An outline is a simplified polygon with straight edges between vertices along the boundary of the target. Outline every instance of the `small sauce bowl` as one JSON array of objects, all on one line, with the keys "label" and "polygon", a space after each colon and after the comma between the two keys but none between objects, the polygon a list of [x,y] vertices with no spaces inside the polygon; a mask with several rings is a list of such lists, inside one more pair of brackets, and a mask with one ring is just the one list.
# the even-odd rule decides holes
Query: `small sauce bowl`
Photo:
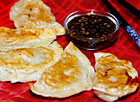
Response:
[{"label": "small sauce bowl", "polygon": [[77,47],[87,50],[97,50],[105,48],[112,45],[117,39],[118,38],[118,34],[117,32],[119,28],[119,23],[116,17],[110,13],[109,12],[105,12],[91,9],[88,9],[84,10],[80,10],[73,12],[67,16],[64,22],[64,26],[66,31],[66,37],[67,39],[72,41]]}]

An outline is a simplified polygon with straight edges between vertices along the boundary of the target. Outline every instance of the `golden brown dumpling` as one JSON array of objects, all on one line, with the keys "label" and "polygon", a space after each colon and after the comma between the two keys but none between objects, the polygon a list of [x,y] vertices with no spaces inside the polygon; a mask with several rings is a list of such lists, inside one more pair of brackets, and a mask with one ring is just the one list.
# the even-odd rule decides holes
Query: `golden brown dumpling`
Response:
[{"label": "golden brown dumpling", "polygon": [[60,59],[63,52],[63,50],[61,46],[56,42],[52,42],[54,43],[52,44],[47,47],[28,48],[16,49],[18,50],[2,51],[0,53],[0,81],[11,81],[13,83],[18,82],[22,82],[35,81],[39,79],[41,74],[49,67],[54,64]]},{"label": "golden brown dumpling", "polygon": [[57,35],[61,35],[65,34],[65,31],[63,26],[57,22],[56,22],[55,18],[52,14],[50,8],[41,1],[43,0],[20,0],[14,4],[11,8],[10,15],[10,19],[15,22],[14,23],[17,29],[18,28],[24,28],[28,29],[39,28],[54,28],[58,30],[60,30],[58,31],[62,33],[59,33],[55,34]]},{"label": "golden brown dumpling", "polygon": [[45,73],[43,73],[41,78],[34,84],[30,84],[30,87],[33,93],[47,97],[54,97],[61,98],[68,97],[75,94],[82,92],[82,91],[91,90],[93,86],[94,70],[91,64],[86,56],[82,53],[71,43],[69,43],[69,45],[65,48],[64,53],[61,59],[54,65],[48,68]]},{"label": "golden brown dumpling", "polygon": [[95,53],[95,58],[96,62],[95,67],[96,72],[95,73],[94,86],[93,85],[94,92],[98,97],[105,101],[114,101],[123,96],[125,96],[133,92],[135,92],[139,84],[138,83],[136,80],[136,79],[138,76],[138,75],[137,71],[133,67],[130,61],[122,60],[118,59],[115,55],[108,53]]},{"label": "golden brown dumpling", "polygon": [[0,27],[0,51],[5,51],[17,49],[22,48],[34,48],[40,46],[47,46],[53,42],[56,38],[56,33],[58,33],[60,32],[56,30],[58,29],[51,28],[43,29],[12,29],[4,27]]}]

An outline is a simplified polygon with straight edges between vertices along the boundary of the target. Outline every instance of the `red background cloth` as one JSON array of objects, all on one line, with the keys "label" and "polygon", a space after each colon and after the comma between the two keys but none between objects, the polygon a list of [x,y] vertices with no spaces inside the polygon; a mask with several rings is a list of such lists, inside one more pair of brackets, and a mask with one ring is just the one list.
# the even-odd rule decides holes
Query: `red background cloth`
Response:
[{"label": "red background cloth", "polygon": [[[40,96],[34,94],[29,90],[28,83],[20,83],[12,84],[9,82],[0,82],[0,102],[51,102],[103,102],[94,95],[93,90],[84,92],[82,92],[79,94],[66,98],[63,99],[47,98]],[[118,58],[128,60],[130,60],[140,75],[140,48],[137,47],[135,43],[128,35],[124,30],[121,26],[119,32],[119,37],[115,44],[108,48],[103,50],[97,51],[88,51],[80,50],[88,57],[94,67],[95,62],[94,61],[94,55],[92,55],[96,52],[107,52],[115,54]],[[56,20],[62,24],[68,14],[76,10],[83,9],[95,9],[104,11],[109,11],[105,5],[103,4],[101,0],[43,0],[52,10],[52,11],[56,18]],[[140,33],[140,20],[131,13],[121,5],[116,1],[118,0],[108,0],[127,21],[135,30],[139,35]],[[10,21],[9,16],[9,12],[10,8],[17,0],[0,0],[0,26],[11,27],[9,28],[14,28],[13,22]],[[118,102],[140,102],[140,90],[139,88],[136,92],[126,97],[121,98]],[[65,38],[65,36],[57,37],[57,41],[65,48],[68,43]],[[125,0],[127,1],[134,6],[139,10],[140,10],[140,1],[138,0]],[[137,78],[140,80],[140,77]]]}]

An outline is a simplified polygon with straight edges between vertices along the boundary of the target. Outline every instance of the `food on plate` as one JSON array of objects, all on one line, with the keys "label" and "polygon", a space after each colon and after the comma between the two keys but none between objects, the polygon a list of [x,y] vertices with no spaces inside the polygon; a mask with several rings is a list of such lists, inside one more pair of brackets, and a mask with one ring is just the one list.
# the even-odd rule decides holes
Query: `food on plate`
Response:
[{"label": "food on plate", "polygon": [[16,49],[18,50],[2,51],[0,53],[0,81],[11,81],[13,83],[18,82],[22,82],[35,81],[39,79],[42,73],[43,72],[49,67],[54,64],[60,59],[62,54],[63,54],[63,50],[61,46],[55,41],[52,44],[47,47],[28,48]]},{"label": "food on plate", "polygon": [[31,89],[33,93],[43,96],[48,97],[52,97],[61,98],[68,97],[86,90],[91,90],[93,86],[94,72],[94,70],[90,62],[86,56],[82,53],[81,54],[80,50],[75,47],[71,41],[68,46],[65,49],[61,59],[54,65],[50,67],[44,72],[39,80],[34,84],[29,84]]},{"label": "food on plate", "polygon": [[34,48],[40,46],[47,46],[53,42],[56,38],[56,33],[59,33],[59,30],[53,28],[41,29],[21,29],[23,28],[19,29],[12,29],[4,27],[0,27],[0,51],[4,51],[16,49],[21,48]]},{"label": "food on plate", "polygon": [[51,10],[48,6],[44,4],[42,0],[20,0],[14,4],[11,8],[10,13],[10,19],[15,22],[14,23],[17,28],[27,28],[25,29],[34,28],[53,28],[60,29],[58,30],[62,32],[61,33],[57,33],[57,35],[61,35],[65,34],[65,31],[62,25],[57,22],[56,22],[55,18],[51,12]]},{"label": "food on plate", "polygon": [[125,60],[121,60],[119,59],[114,55],[110,53],[95,53],[95,61],[96,59],[95,70],[96,71],[95,74],[94,85],[93,87],[95,95],[96,95],[100,98],[105,101],[115,101],[119,98],[123,96],[125,96],[131,93],[135,92],[138,87],[139,83],[138,85],[137,79],[138,75],[137,71],[133,67],[130,61]]}]

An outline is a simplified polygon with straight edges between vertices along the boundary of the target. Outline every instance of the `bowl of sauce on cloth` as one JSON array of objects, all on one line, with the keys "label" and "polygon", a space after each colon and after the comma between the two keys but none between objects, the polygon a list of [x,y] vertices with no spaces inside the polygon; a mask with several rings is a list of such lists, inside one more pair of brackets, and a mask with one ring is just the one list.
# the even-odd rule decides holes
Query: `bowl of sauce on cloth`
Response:
[{"label": "bowl of sauce on cloth", "polygon": [[108,12],[100,11],[91,9],[88,9],[84,10],[80,10],[73,12],[67,16],[64,22],[64,24],[66,31],[66,38],[74,43],[77,47],[87,50],[99,50],[110,46],[116,41],[118,37],[118,33],[117,32],[119,28],[119,23],[116,17],[110,13]]}]

